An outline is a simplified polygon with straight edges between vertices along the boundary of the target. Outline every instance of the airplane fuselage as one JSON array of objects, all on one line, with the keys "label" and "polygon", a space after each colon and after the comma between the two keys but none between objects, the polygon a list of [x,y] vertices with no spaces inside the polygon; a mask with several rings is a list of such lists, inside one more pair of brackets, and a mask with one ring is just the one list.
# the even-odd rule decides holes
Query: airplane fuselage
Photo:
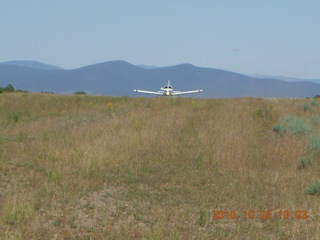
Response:
[{"label": "airplane fuselage", "polygon": [[172,96],[172,88],[167,88],[169,87],[165,88],[167,87],[163,88],[160,89],[163,90],[163,96]]}]

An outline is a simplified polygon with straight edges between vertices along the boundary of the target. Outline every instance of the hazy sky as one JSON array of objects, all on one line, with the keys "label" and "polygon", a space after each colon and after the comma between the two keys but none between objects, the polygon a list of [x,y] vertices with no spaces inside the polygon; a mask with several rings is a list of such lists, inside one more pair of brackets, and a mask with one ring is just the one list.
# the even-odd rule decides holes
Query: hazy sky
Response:
[{"label": "hazy sky", "polygon": [[302,78],[320,78],[320,0],[209,0],[73,0],[0,0],[0,62],[15,60],[34,60],[63,67],[68,69],[111,60],[124,60],[134,64],[142,64],[162,66],[184,63],[191,63],[198,66],[218,68],[248,74],[279,75]]}]

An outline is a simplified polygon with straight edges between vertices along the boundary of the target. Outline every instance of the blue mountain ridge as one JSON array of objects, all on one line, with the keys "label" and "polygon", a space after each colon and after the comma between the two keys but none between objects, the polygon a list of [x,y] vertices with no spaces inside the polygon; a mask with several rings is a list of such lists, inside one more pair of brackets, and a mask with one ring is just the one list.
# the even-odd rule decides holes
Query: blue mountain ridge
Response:
[{"label": "blue mountain ridge", "polygon": [[26,62],[15,61],[17,64],[0,63],[0,86],[11,84],[17,89],[21,89],[34,92],[38,92],[45,91],[65,94],[79,91],[83,91],[89,94],[107,95],[114,96],[148,96],[139,94],[133,92],[133,89],[141,89],[154,91],[158,90],[170,80],[175,90],[179,90],[183,91],[197,89],[203,89],[204,93],[192,95],[198,98],[225,98],[248,97],[270,97],[293,98],[313,97],[320,94],[320,84],[309,82],[288,82],[280,80],[268,78],[257,78],[220,69],[198,67],[191,64],[181,64],[173,66],[151,68],[140,66],[136,66],[124,61],[112,61],[95,64],[75,69],[66,70],[58,67],[37,62],[30,63]]}]

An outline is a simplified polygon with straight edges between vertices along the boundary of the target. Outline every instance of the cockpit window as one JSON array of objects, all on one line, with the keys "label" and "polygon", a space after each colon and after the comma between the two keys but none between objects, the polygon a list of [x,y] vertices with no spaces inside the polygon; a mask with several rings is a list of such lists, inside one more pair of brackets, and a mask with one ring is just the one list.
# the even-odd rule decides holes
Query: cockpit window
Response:
[{"label": "cockpit window", "polygon": [[172,86],[171,85],[167,85],[163,88],[167,88],[172,89]]}]

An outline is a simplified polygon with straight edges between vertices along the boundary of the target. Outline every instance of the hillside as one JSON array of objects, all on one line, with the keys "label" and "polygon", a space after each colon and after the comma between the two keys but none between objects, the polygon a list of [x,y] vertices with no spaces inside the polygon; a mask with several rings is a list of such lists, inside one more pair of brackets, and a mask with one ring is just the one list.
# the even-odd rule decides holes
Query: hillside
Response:
[{"label": "hillside", "polygon": [[[0,239],[229,239],[284,239],[319,239],[320,149],[319,141],[320,119],[320,106],[316,99],[259,99],[251,98],[229,99],[147,98],[110,97],[79,95],[66,95],[23,93],[6,93],[0,95]],[[78,69],[80,75],[87,69]],[[132,73],[138,70],[132,66]]]},{"label": "hillside", "polygon": [[63,69],[57,66],[50,65],[35,61],[7,61],[9,62],[4,62],[0,63],[0,66],[15,66],[27,68],[42,70],[59,70]]},{"label": "hillside", "polygon": [[54,68],[49,70],[44,67],[40,68],[32,67],[24,65],[0,64],[0,85],[12,84],[15,88],[35,92],[45,91],[59,93],[71,93],[79,91],[84,91],[90,94],[96,94],[114,96],[142,96],[133,92],[133,89],[141,89],[157,91],[170,80],[174,88],[182,91],[196,89],[203,89],[204,93],[192,95],[197,98],[231,98],[248,96],[253,97],[296,97],[300,98],[305,97],[313,97],[320,94],[320,85],[315,83],[307,82],[289,82],[272,79],[260,79],[218,69],[197,67],[190,64],[183,64],[174,66],[153,68],[138,67],[123,61],[112,61],[88,66],[77,69],[67,70]]}]

